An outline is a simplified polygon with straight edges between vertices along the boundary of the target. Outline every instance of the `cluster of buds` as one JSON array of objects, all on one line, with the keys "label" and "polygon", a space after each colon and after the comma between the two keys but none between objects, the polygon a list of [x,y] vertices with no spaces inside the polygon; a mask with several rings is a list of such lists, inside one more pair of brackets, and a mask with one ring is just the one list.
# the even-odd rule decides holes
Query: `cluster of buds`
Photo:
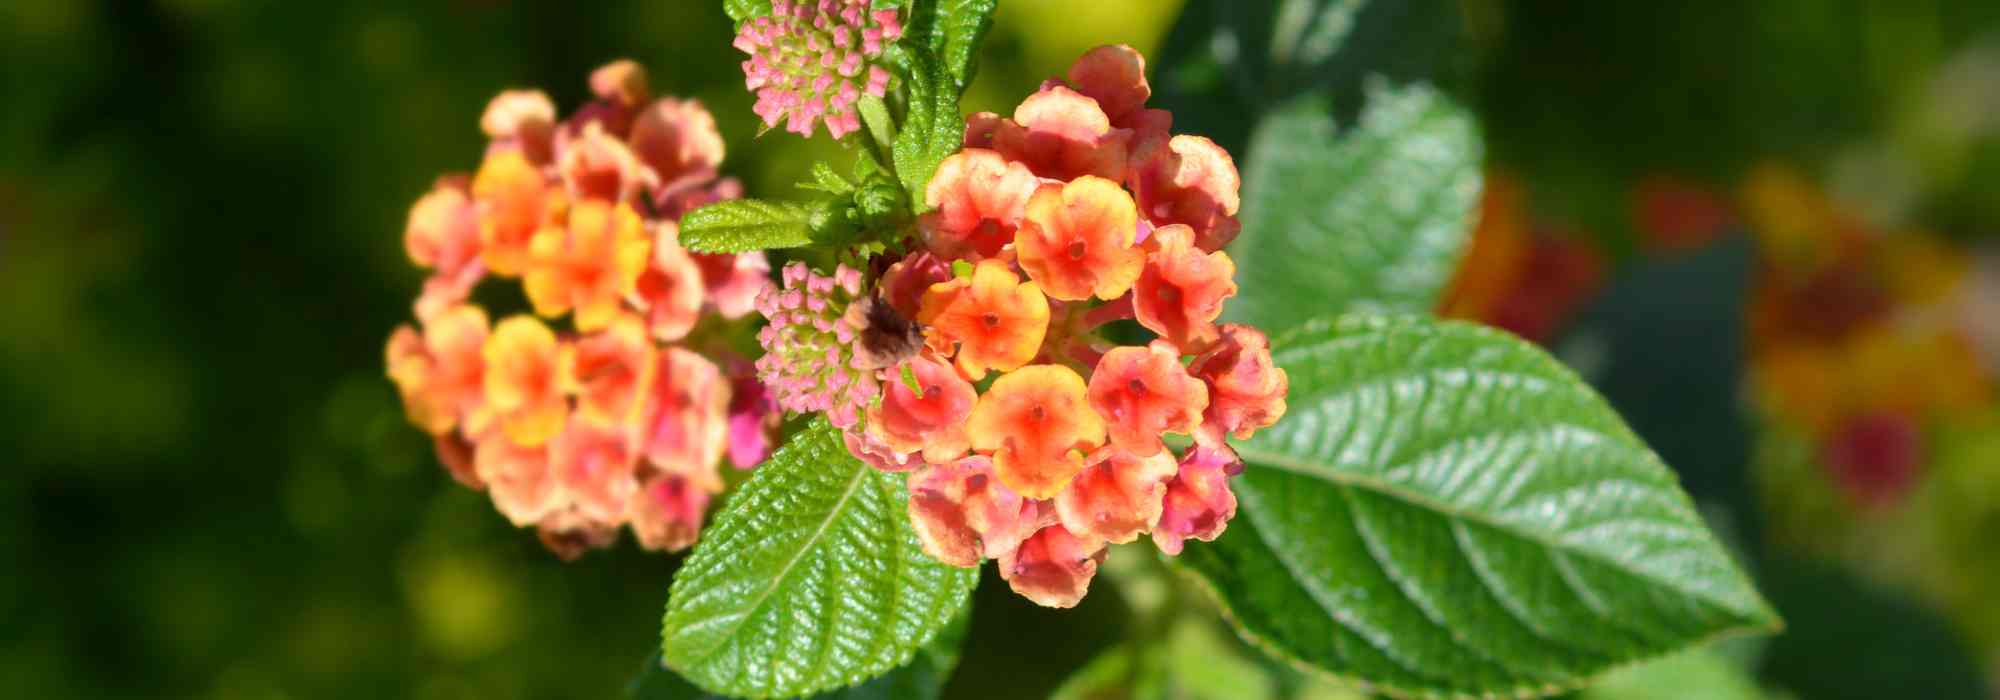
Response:
[{"label": "cluster of buds", "polygon": [[861,128],[856,105],[863,93],[879,98],[885,96],[891,74],[873,62],[882,57],[886,44],[901,38],[903,30],[896,10],[870,10],[868,0],[773,0],[771,13],[745,21],[732,45],[751,57],[742,63],[747,88],[757,96],[753,111],[774,129],[783,121],[787,130],[809,138],[821,120],[836,139]]},{"label": "cluster of buds", "polygon": [[[1239,178],[1229,154],[1204,137],[1170,134],[1171,114],[1144,107],[1150,95],[1141,55],[1126,46],[1106,46],[1085,53],[1063,81],[1050,81],[1006,118],[989,113],[970,116],[963,150],[942,162],[924,194],[926,208],[906,256],[877,262],[872,293],[861,294],[863,273],[842,267],[829,277],[788,268],[784,288],[768,288],[758,307],[773,322],[763,374],[791,410],[824,410],[842,427],[850,452],[879,469],[909,473],[909,514],[927,553],[944,563],[970,567],[992,557],[1014,590],[1041,605],[1068,608],[1081,600],[1108,546],[1146,536],[1171,555],[1188,539],[1212,540],[1223,532],[1237,505],[1228,481],[1242,466],[1229,444],[1275,422],[1285,412],[1286,374],[1274,365],[1266,336],[1252,327],[1217,323],[1225,300],[1235,294],[1234,263],[1220,248],[1236,235]],[[1111,328],[1154,336],[1148,343],[1120,346],[1107,340]],[[1186,436],[1179,456],[1164,437]]]},{"label": "cluster of buds", "polygon": [[[687,347],[703,317],[743,318],[769,277],[763,254],[709,255],[691,253],[678,244],[678,219],[693,207],[739,195],[740,185],[716,177],[725,148],[711,115],[696,101],[651,97],[644,70],[628,60],[598,68],[589,78],[595,100],[560,122],[548,97],[537,91],[505,91],[492,100],[480,122],[491,141],[476,175],[443,177],[410,211],[404,240],[411,260],[432,271],[414,308],[419,325],[398,327],[387,344],[387,365],[411,422],[434,437],[439,458],[458,481],[489,493],[496,508],[517,526],[537,526],[544,542],[565,559],[611,543],[625,524],[647,550],[680,550],[695,541],[711,496],[723,487],[718,466],[725,452],[741,468],[761,462],[778,415],[742,361],[727,370]],[[469,301],[473,288],[487,276],[519,280],[533,312],[490,322],[487,310]],[[547,321],[570,315],[574,331],[551,328]]]}]

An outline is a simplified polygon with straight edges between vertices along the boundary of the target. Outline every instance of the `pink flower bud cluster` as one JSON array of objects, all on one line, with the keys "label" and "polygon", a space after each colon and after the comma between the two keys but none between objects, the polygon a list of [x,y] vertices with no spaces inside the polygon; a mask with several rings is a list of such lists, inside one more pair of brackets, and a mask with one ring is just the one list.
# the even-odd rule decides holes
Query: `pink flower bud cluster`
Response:
[{"label": "pink flower bud cluster", "polygon": [[834,426],[845,430],[856,426],[865,407],[880,392],[872,370],[865,367],[855,351],[860,331],[858,320],[846,317],[855,300],[863,297],[862,276],[858,270],[841,264],[832,276],[813,272],[802,262],[792,262],[782,270],[783,287],[769,284],[756,300],[756,308],[770,323],[757,334],[765,353],[756,363],[758,375],[773,394],[778,407],[794,413],[826,412]]},{"label": "pink flower bud cluster", "polygon": [[[702,203],[738,196],[739,184],[716,178],[724,147],[711,116],[698,102],[651,97],[643,68],[622,60],[594,71],[589,82],[597,98],[560,122],[551,101],[539,91],[506,91],[493,99],[480,123],[492,140],[476,175],[444,177],[411,208],[404,241],[413,263],[433,271],[416,304],[417,324],[398,327],[387,346],[386,365],[412,423],[433,436],[439,457],[455,479],[490,496],[497,510],[520,527],[537,527],[545,544],[565,559],[612,543],[627,525],[645,549],[676,551],[694,543],[712,495],[723,487],[717,467],[725,452],[742,468],[762,461],[778,416],[739,359],[730,372],[685,345],[715,333],[697,330],[749,314],[752,297],[768,282],[769,267],[761,253],[702,256],[677,244],[679,216]],[[518,280],[534,312],[495,319],[469,298],[474,287],[487,276]]]},{"label": "pink flower bud cluster", "polygon": [[742,63],[747,88],[758,96],[753,110],[771,128],[783,121],[787,130],[810,138],[817,122],[823,121],[836,139],[861,128],[855,105],[863,93],[877,97],[885,96],[890,74],[872,62],[881,57],[886,44],[902,37],[903,29],[896,10],[869,11],[867,0],[774,0],[772,14],[745,21],[732,45],[751,57]]}]

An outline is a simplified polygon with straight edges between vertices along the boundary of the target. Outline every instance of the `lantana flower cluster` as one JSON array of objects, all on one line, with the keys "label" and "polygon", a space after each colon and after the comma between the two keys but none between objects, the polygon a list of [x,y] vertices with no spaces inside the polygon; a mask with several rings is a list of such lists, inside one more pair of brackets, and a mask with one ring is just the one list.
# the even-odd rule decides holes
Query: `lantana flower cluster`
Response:
[{"label": "lantana flower cluster", "polygon": [[[795,263],[756,302],[769,321],[758,371],[786,410],[826,412],[854,454],[878,469],[909,473],[909,511],[926,553],[945,563],[970,567],[992,557],[1014,590],[1041,605],[1066,608],[1080,602],[1108,546],[1148,535],[1162,551],[1177,555],[1187,539],[1211,540],[1220,535],[1237,508],[1228,481],[1242,466],[1228,440],[1247,438],[1284,414],[1287,376],[1274,365],[1266,335],[1253,327],[1217,323],[1225,301],[1236,293],[1235,265],[1221,248],[1236,235],[1239,177],[1230,155],[1205,137],[1171,134],[1171,114],[1144,106],[1150,96],[1142,57],[1130,47],[1107,45],[1084,54],[1064,80],[1048,82],[1007,117],[985,112],[968,118],[963,150],[941,162],[924,195],[926,209],[905,255],[864,270],[842,266],[827,276]],[[1143,332],[1153,337],[1130,345],[1110,341]],[[1170,434],[1186,447],[1177,455],[1164,438]]]},{"label": "lantana flower cluster", "polygon": [[[692,253],[678,245],[678,218],[694,207],[740,195],[736,181],[716,178],[725,147],[710,114],[697,101],[652,96],[642,67],[620,60],[592,72],[589,83],[595,99],[561,122],[549,97],[538,91],[505,91],[492,100],[480,121],[490,143],[475,175],[442,177],[411,209],[404,237],[409,258],[432,273],[414,307],[418,323],[396,328],[387,345],[387,366],[411,422],[434,437],[439,458],[458,481],[489,493],[496,508],[515,525],[537,527],[545,544],[566,559],[611,543],[626,525],[647,550],[682,550],[695,540],[710,498],[723,486],[717,466],[726,452],[739,467],[761,462],[776,417],[744,360],[727,369],[685,346],[705,316],[745,317],[770,273],[763,254],[707,255]],[[469,295],[486,276],[519,281],[533,312],[493,320]],[[567,315],[571,328],[551,327]]]}]

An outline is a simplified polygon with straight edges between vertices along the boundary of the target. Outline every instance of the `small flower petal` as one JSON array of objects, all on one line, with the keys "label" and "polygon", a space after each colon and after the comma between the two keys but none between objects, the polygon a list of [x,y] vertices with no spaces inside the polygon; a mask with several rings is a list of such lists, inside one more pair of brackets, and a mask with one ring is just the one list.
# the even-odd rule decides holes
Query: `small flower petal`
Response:
[{"label": "small flower petal", "polygon": [[1114,543],[1130,542],[1154,526],[1161,516],[1167,481],[1179,472],[1171,453],[1163,450],[1148,457],[1141,457],[1117,448],[1098,449],[1091,462],[1054,500],[1061,523],[1069,530]]},{"label": "small flower petal", "polygon": [[970,279],[955,279],[935,285],[925,293],[918,320],[929,326],[932,345],[957,346],[956,363],[961,372],[976,380],[991,370],[1011,371],[1033,360],[1047,331],[1051,307],[1036,282],[1023,282],[1003,263],[993,259],[979,262]]},{"label": "small flower petal", "polygon": [[1150,142],[1146,151],[1135,154],[1127,183],[1135,194],[1141,214],[1157,226],[1184,224],[1195,230],[1195,245],[1204,250],[1219,250],[1235,237],[1241,226],[1235,217],[1240,204],[1240,176],[1229,153],[1204,136],[1179,135],[1167,140]]},{"label": "small flower petal", "polygon": [[1138,322],[1178,347],[1191,350],[1204,347],[1216,337],[1215,319],[1219,317],[1224,301],[1236,293],[1234,262],[1224,252],[1205,252],[1193,245],[1193,231],[1184,225],[1177,224],[1154,230],[1147,242],[1152,251],[1134,289],[1134,311]]},{"label": "small flower petal", "polygon": [[1093,176],[1084,176],[1064,185],[1044,185],[1029,202],[1014,241],[1021,268],[1052,298],[1070,302],[1095,297],[1108,301],[1124,294],[1137,281],[1145,262],[1146,252],[1135,244],[1137,216],[1133,200],[1116,182]]},{"label": "small flower petal", "polygon": [[638,490],[637,473],[638,453],[623,426],[606,426],[574,417],[565,428],[549,444],[550,468],[566,497],[566,505],[587,520],[614,523],[622,520],[629,502]]},{"label": "small flower petal", "polygon": [[625,204],[614,205],[598,200],[585,200],[571,208],[566,226],[542,228],[533,238],[523,284],[528,297],[538,313],[552,318],[574,309],[576,328],[589,333],[605,326],[620,310],[620,301],[636,292],[637,281],[646,267],[651,246],[636,212]]},{"label": "small flower petal", "polygon": [[946,564],[963,567],[976,566],[984,558],[997,558],[1011,552],[1043,523],[1045,516],[1039,503],[1020,497],[993,478],[991,459],[973,456],[912,472],[909,478],[909,515],[925,553]]},{"label": "small flower petal", "polygon": [[[925,461],[934,464],[945,463],[963,455],[971,446],[964,426],[978,397],[973,387],[944,362],[918,355],[887,371],[880,401],[869,406],[867,427],[872,437],[902,453],[921,452]],[[914,390],[902,377],[906,371],[919,387]]]},{"label": "small flower petal", "polygon": [[968,149],[948,157],[940,163],[925,191],[926,203],[934,210],[923,215],[919,221],[925,245],[943,257],[976,259],[995,256],[1014,239],[1026,205],[1038,186],[1035,174],[1019,163],[1009,162],[992,150]]},{"label": "small flower petal", "polygon": [[639,492],[630,502],[627,518],[634,534],[642,548],[652,551],[679,551],[692,546],[698,537],[711,494],[682,475],[670,473],[656,473],[646,480]]},{"label": "small flower petal", "polygon": [[998,571],[1015,592],[1042,606],[1057,608],[1074,607],[1087,593],[1089,584],[1108,551],[1105,544],[1094,538],[1077,536],[1058,523],[1042,528],[1013,551],[999,559]]},{"label": "small flower petal", "polygon": [[1103,420],[1087,405],[1085,381],[1071,369],[1056,365],[1031,365],[999,377],[975,405],[967,425],[975,451],[992,455],[999,481],[1028,498],[1043,499],[1057,495],[1084,466],[1084,456],[1103,444],[1106,435]]},{"label": "small flower petal", "polygon": [[568,418],[568,404],[561,390],[558,339],[549,328],[533,317],[516,315],[501,321],[486,340],[482,350],[485,369],[483,385],[487,402],[509,439],[521,446],[530,447],[544,444],[562,430]]},{"label": "small flower petal", "polygon": [[1267,336],[1254,328],[1236,324],[1225,324],[1220,329],[1220,341],[1196,358],[1188,368],[1189,373],[1207,383],[1209,401],[1196,439],[1207,444],[1220,445],[1228,437],[1247,440],[1259,429],[1272,425],[1285,414],[1288,377],[1284,369],[1274,366]]},{"label": "small flower petal", "polygon": [[1114,446],[1138,456],[1149,456],[1163,452],[1162,435],[1169,433],[1192,434],[1201,423],[1204,410],[1208,403],[1208,392],[1203,382],[1189,375],[1179,360],[1179,351],[1166,342],[1157,340],[1144,347],[1119,347],[1106,352],[1096,365],[1089,383],[1089,396],[1092,407],[1106,420],[1109,439]]},{"label": "small flower petal", "polygon": [[481,256],[489,270],[498,276],[511,277],[519,274],[526,265],[530,240],[542,226],[554,220],[565,207],[566,200],[560,192],[550,187],[542,173],[518,151],[504,151],[489,155],[473,179],[472,194],[479,204]]},{"label": "small flower petal", "polygon": [[1220,536],[1235,513],[1237,501],[1228,484],[1228,477],[1241,471],[1242,465],[1235,453],[1226,446],[1196,445],[1180,461],[1178,474],[1168,482],[1161,515],[1152,532],[1154,543],[1168,555],[1179,555],[1187,538],[1210,542]]}]

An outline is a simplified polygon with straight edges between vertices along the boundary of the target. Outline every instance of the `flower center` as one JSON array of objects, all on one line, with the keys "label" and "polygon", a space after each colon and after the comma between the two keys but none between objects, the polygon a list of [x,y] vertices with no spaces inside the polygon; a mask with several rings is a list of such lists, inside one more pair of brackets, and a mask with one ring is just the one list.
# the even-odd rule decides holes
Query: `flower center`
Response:
[{"label": "flower center", "polygon": [[1128,381],[1128,389],[1131,393],[1143,396],[1147,394],[1148,390],[1144,382],[1140,379],[1136,377]]},{"label": "flower center", "polygon": [[1068,256],[1073,260],[1082,260],[1087,252],[1087,248],[1084,242],[1079,240],[1071,242],[1067,247]]},{"label": "flower center", "polygon": [[988,312],[981,315],[981,320],[985,327],[989,329],[997,328],[1000,324],[1000,318],[997,313],[992,312]]}]

